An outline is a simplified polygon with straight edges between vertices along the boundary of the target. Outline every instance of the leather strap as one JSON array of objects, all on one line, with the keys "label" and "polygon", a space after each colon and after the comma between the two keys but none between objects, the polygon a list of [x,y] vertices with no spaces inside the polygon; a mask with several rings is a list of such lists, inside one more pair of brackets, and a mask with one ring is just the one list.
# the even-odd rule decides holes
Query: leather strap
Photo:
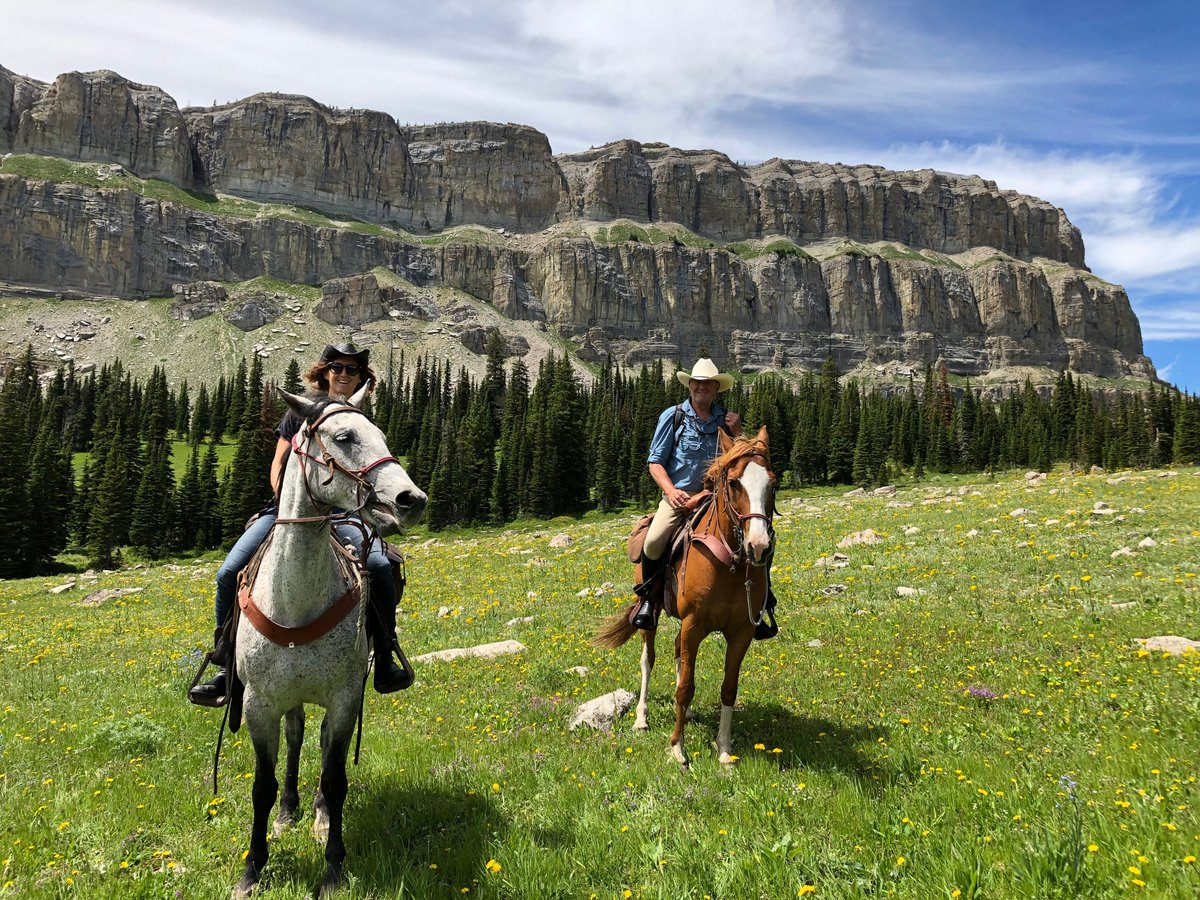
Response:
[{"label": "leather strap", "polygon": [[278,645],[292,647],[308,644],[327,634],[358,605],[359,591],[357,586],[352,586],[318,617],[302,626],[293,627],[281,625],[264,614],[254,601],[249,585],[244,583],[238,591],[239,606],[250,622],[260,634]]}]

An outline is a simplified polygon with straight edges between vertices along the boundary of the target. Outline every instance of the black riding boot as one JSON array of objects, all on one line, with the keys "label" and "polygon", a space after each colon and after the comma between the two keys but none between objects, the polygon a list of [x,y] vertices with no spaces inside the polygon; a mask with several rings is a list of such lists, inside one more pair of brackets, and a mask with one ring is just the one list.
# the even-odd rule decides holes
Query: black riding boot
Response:
[{"label": "black riding boot", "polygon": [[[225,705],[228,699],[228,672],[225,665],[221,664],[212,678],[207,682],[193,686],[188,693],[188,698],[193,704],[211,707],[220,707]],[[214,651],[212,657],[215,662],[220,648],[220,640],[223,629],[219,627],[214,632]],[[222,656],[221,663],[228,663],[227,657]]]},{"label": "black riding boot", "polygon": [[768,583],[767,597],[765,601],[762,619],[756,627],[754,640],[766,640],[778,636],[779,630],[773,613],[778,601]]},{"label": "black riding boot", "polygon": [[370,628],[370,634],[374,648],[374,686],[376,691],[382,694],[395,692],[410,687],[414,679],[411,667],[398,665],[393,655],[393,651],[403,659],[403,653],[395,637],[396,610],[387,603],[379,603],[372,599],[368,620]]},{"label": "black riding boot", "polygon": [[634,592],[642,601],[630,623],[639,630],[650,630],[656,627],[655,607],[662,603],[662,580],[661,575],[664,567],[662,559],[651,559],[642,554],[641,567],[642,580],[633,587]]}]

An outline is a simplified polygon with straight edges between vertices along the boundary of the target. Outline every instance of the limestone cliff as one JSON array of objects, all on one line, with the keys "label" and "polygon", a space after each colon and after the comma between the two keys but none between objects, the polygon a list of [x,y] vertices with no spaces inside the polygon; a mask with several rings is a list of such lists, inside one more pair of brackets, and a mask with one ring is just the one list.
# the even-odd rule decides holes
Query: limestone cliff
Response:
[{"label": "limestone cliff", "polygon": [[[114,178],[96,187],[0,173],[0,280],[14,285],[132,298],[188,294],[177,286],[208,281],[229,283],[262,276],[315,286],[384,267],[414,286],[456,288],[490,304],[509,320],[535,322],[579,345],[581,359],[687,358],[703,347],[724,365],[815,368],[831,352],[842,366],[893,361],[917,365],[944,358],[953,373],[974,374],[1027,365],[1113,377],[1153,377],[1126,294],[1087,272],[1081,236],[1059,208],[975,177],[781,160],[745,166],[716,151],[689,151],[626,139],[581,153],[554,156],[546,136],[528,126],[479,123],[403,127],[384,112],[332,109],[305,97],[263,93],[222,107],[179,109],[165,93],[106,72],[65,74],[47,85],[0,68],[0,151],[109,164],[204,195],[230,195],[253,203],[295,205],[317,213],[292,216],[266,206],[214,214],[187,200],[151,200]],[[320,313],[325,321],[356,326],[372,318],[430,314],[374,283],[340,281],[329,286]],[[598,226],[620,219],[656,226],[639,235]],[[242,329],[269,316],[239,319]]]}]

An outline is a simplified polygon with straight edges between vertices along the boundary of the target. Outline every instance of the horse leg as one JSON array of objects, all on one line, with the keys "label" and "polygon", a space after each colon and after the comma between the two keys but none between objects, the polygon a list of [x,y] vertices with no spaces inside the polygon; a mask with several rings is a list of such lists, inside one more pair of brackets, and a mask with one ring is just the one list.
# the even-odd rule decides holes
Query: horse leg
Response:
[{"label": "horse leg", "polygon": [[267,833],[267,822],[278,793],[278,783],[275,772],[279,744],[280,728],[278,719],[272,720],[250,715],[258,710],[247,710],[247,719],[256,757],[255,775],[252,791],[254,813],[250,848],[247,854],[243,876],[232,892],[233,898],[248,898],[257,884],[268,858]]},{"label": "horse leg", "polygon": [[[680,651],[682,631],[676,634],[674,645],[675,649],[676,688],[678,688],[681,682],[681,660]],[[693,711],[690,705],[685,711],[685,717],[688,722],[695,722],[695,717]]]},{"label": "horse leg", "polygon": [[648,693],[650,677],[655,663],[655,644],[656,630],[643,631],[644,646],[641,658],[641,685],[639,699],[636,712],[635,730],[643,731],[648,730],[647,712],[648,708]]},{"label": "horse leg", "polygon": [[[327,843],[329,832],[329,812],[323,789],[323,783],[319,778],[317,789],[314,795],[312,833],[315,840],[323,846]],[[321,765],[323,775],[327,749],[330,717],[327,711],[323,719],[320,734]]]},{"label": "horse leg", "polygon": [[698,628],[694,626],[691,617],[683,620],[679,637],[677,641],[678,663],[678,680],[676,692],[676,723],[671,739],[671,747],[674,758],[684,769],[690,765],[684,746],[683,737],[687,714],[694,696],[695,684],[695,662],[700,642],[704,636]]},{"label": "horse leg", "polygon": [[287,751],[285,775],[279,809],[274,824],[273,831],[274,837],[279,837],[285,829],[295,824],[299,805],[298,784],[299,763],[305,727],[305,719],[304,706],[300,704],[285,713],[285,736]]},{"label": "horse leg", "polygon": [[[327,712],[322,725],[322,753],[320,787],[327,813],[327,837],[325,849],[327,868],[318,893],[319,898],[329,896],[341,886],[346,852],[343,839],[343,811],[348,788],[346,762],[356,716],[342,716],[331,724],[335,711],[331,709]],[[354,695],[339,708],[357,710]]]},{"label": "horse leg", "polygon": [[732,752],[731,723],[739,685],[740,669],[753,637],[753,631],[743,629],[734,640],[727,642],[724,676],[721,691],[721,715],[716,745],[721,765],[731,765],[737,762]]}]

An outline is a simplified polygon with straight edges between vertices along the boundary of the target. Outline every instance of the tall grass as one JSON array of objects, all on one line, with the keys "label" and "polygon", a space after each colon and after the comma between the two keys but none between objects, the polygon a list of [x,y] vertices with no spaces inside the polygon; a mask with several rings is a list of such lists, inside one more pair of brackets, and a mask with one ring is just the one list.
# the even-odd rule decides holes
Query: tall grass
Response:
[{"label": "tall grass", "polygon": [[[666,753],[674,707],[669,625],[664,631],[650,698],[651,730],[635,734],[630,713],[609,733],[566,729],[578,702],[638,683],[638,646],[605,653],[587,643],[600,620],[630,599],[623,541],[630,513],[429,536],[421,530],[407,538],[409,586],[399,619],[409,655],[513,637],[527,648],[513,657],[418,664],[416,687],[388,697],[368,693],[362,763],[353,770],[347,817],[349,897],[1108,897],[1195,897],[1200,890],[1197,778],[1200,741],[1200,657],[1146,651],[1133,638],[1197,632],[1200,471],[1172,475],[1077,476],[1059,472],[1030,487],[1017,473],[990,482],[948,478],[862,499],[819,489],[781,497],[775,575],[783,634],[750,649],[734,724],[735,769],[722,771],[709,745],[716,732],[722,641],[713,637],[701,650],[690,772],[682,773]],[[218,715],[188,705],[182,694],[210,634],[214,560],[100,574],[59,595],[48,593],[60,577],[0,583],[0,656],[6,683],[0,718],[0,895],[28,897],[217,897],[237,879],[250,827],[252,753],[244,731],[225,742],[219,795],[208,784]],[[273,842],[263,897],[309,897],[324,868],[305,821]],[[317,779],[315,708],[301,778],[307,799]],[[868,527],[884,540],[838,551],[842,537]],[[81,603],[91,591],[116,587],[142,589],[95,605]],[[835,551],[848,555],[845,568],[825,567]],[[562,531],[574,540],[565,550],[548,545]]]}]

